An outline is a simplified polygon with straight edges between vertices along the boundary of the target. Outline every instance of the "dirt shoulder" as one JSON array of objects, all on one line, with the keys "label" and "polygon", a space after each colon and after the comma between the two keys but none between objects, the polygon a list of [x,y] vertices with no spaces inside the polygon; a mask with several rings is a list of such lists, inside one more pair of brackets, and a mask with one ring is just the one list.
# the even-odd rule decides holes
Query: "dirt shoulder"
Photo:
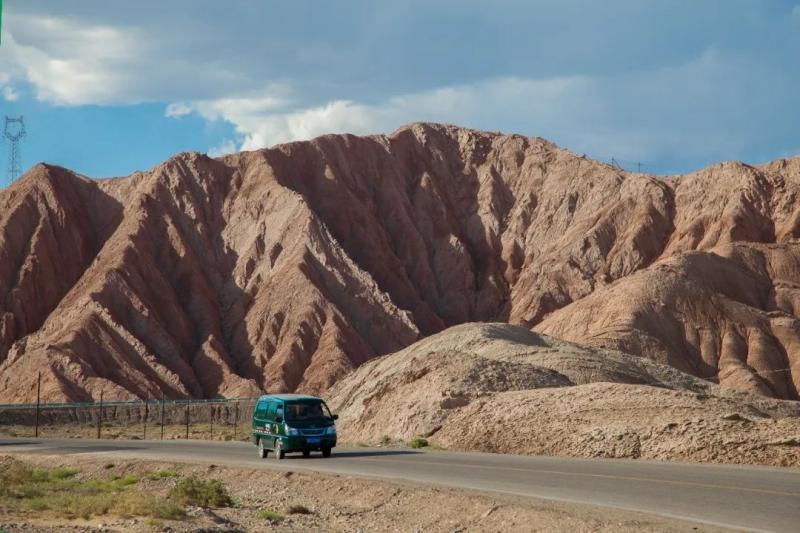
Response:
[{"label": "dirt shoulder", "polygon": [[183,504],[186,516],[178,520],[139,516],[135,512],[69,517],[60,509],[31,509],[17,501],[0,500],[0,531],[124,531],[128,532],[241,531],[424,531],[429,532],[508,531],[692,531],[699,527],[695,524],[611,509],[403,483],[375,481],[342,476],[146,461],[124,461],[91,457],[24,455],[0,456],[0,469],[7,471],[14,465],[50,472],[71,470],[76,483],[96,484],[122,479],[137,480],[124,486],[120,491],[140,491],[166,500],[171,488],[192,476],[202,480],[220,480],[233,499],[233,506],[212,509]]}]

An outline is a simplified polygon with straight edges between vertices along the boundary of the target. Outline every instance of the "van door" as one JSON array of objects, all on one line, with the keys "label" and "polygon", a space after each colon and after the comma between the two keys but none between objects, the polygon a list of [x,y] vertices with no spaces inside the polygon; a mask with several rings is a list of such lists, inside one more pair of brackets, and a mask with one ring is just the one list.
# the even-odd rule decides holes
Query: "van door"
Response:
[{"label": "van door", "polygon": [[264,429],[266,422],[266,415],[268,404],[268,400],[259,400],[254,409],[252,421],[252,439],[254,443],[257,442],[257,435],[263,434]]},{"label": "van door", "polygon": [[273,401],[270,401],[267,407],[264,422],[264,428],[265,432],[271,436],[275,435],[274,434],[275,417],[276,411],[277,403]]},{"label": "van door", "polygon": [[284,405],[283,403],[278,403],[276,406],[276,413],[273,419],[273,429],[276,434],[280,434],[280,428],[283,421],[285,420]]},{"label": "van door", "polygon": [[267,410],[269,404],[269,400],[260,400],[257,405],[254,416],[254,424],[259,428],[263,428],[266,422]]}]

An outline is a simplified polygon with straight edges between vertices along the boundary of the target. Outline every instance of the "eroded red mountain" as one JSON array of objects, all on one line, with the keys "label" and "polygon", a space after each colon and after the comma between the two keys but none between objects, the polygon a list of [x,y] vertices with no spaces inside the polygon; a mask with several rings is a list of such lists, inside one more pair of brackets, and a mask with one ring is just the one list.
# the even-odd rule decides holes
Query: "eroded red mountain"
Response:
[{"label": "eroded red mountain", "polygon": [[[629,352],[666,361],[700,376],[781,397],[797,399],[800,358],[795,337],[794,287],[800,280],[796,239],[800,234],[800,160],[782,160],[758,168],[730,162],[675,179],[628,173],[571,153],[541,139],[481,132],[444,125],[414,124],[387,136],[333,135],[215,159],[197,154],[181,154],[148,172],[111,180],[88,180],[63,169],[40,164],[0,196],[0,401],[32,401],[39,371],[45,400],[108,398],[250,396],[262,391],[322,391],[364,361],[402,348],[445,327],[469,321],[505,321],[537,328],[583,343],[602,342]],[[719,270],[690,268],[696,254],[720,257],[745,273],[731,282],[716,280]],[[718,250],[753,249],[754,259],[740,260]],[[736,311],[702,303],[723,295]],[[735,350],[722,349],[734,330],[742,340]],[[754,330],[768,340],[749,342]],[[736,380],[724,377],[735,366]]]}]

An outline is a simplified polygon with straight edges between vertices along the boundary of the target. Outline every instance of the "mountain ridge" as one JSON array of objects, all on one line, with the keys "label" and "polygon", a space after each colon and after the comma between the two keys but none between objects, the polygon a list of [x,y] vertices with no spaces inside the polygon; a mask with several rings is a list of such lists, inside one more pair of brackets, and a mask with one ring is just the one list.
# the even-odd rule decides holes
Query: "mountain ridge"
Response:
[{"label": "mountain ridge", "polygon": [[[199,153],[182,153],[146,172],[94,181],[55,166],[37,166],[0,196],[0,401],[29,400],[36,372],[43,371],[45,399],[95,399],[103,389],[106,398],[245,395],[267,390],[321,392],[367,359],[402,349],[420,338],[464,322],[501,320],[535,327],[556,311],[569,324],[567,307],[664,259],[697,250],[703,253],[730,242],[787,243],[800,236],[800,209],[792,208],[800,187],[800,158],[752,166],[728,162],[672,179],[627,172],[576,155],[541,138],[496,134],[444,125],[417,123],[383,136],[331,135],[213,159]],[[796,400],[799,371],[792,370],[781,387],[763,378],[775,365],[748,368],[746,351],[735,356],[746,375],[727,384]],[[799,354],[778,340],[774,350],[783,351],[795,369]],[[752,301],[761,313],[783,304]],[[791,268],[780,283],[800,281]],[[745,326],[726,318],[724,328]]]}]

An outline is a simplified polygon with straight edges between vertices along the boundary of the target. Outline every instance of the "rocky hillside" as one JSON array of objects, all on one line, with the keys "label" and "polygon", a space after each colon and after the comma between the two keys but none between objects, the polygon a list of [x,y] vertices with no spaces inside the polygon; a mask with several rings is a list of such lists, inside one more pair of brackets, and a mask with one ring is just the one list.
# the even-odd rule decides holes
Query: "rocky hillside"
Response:
[{"label": "rocky hillside", "polygon": [[800,402],[768,399],[761,395],[728,390],[665,365],[625,353],[564,342],[510,324],[461,324],[422,340],[397,353],[369,362],[341,380],[329,392],[329,405],[340,415],[339,432],[341,441],[375,444],[388,439],[405,443],[416,437],[425,437],[433,444],[451,449],[524,454],[724,462],[800,467]]},{"label": "rocky hillside", "polygon": [[[674,179],[627,173],[571,153],[541,139],[488,133],[441,125],[414,124],[387,136],[334,135],[216,159],[183,153],[152,170],[123,178],[93,181],[52,166],[38,165],[0,196],[0,401],[31,401],[39,371],[46,400],[108,398],[256,395],[258,391],[322,391],[366,360],[401,349],[448,326],[471,321],[508,321],[585,343],[606,345],[660,360],[724,385],[797,400],[800,375],[794,292],[800,281],[795,239],[800,237],[800,158],[757,167],[728,163]],[[734,273],[723,279],[718,269],[693,267],[697,260],[726,262]]]}]

